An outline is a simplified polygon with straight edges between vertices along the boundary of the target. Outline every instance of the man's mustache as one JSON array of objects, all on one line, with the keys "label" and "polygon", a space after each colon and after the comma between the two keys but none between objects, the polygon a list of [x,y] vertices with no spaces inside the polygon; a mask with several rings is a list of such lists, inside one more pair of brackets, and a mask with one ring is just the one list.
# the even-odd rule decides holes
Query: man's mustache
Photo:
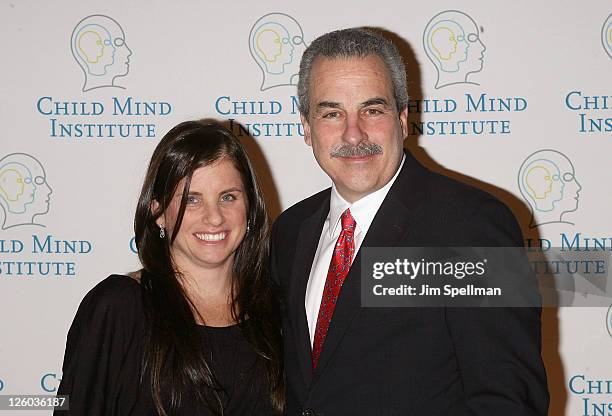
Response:
[{"label": "man's mustache", "polygon": [[379,154],[383,154],[383,148],[379,145],[374,143],[364,142],[360,142],[357,146],[353,146],[349,144],[344,144],[330,152],[331,157],[361,157]]}]

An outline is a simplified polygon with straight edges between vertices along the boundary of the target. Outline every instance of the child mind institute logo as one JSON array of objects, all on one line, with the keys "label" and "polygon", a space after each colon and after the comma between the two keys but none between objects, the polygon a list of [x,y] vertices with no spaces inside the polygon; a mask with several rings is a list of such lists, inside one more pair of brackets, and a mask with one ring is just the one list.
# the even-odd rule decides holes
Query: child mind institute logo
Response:
[{"label": "child mind institute logo", "polygon": [[555,223],[564,223],[574,225],[574,223],[564,220],[565,214],[576,211],[579,203],[579,194],[582,188],[576,178],[573,164],[567,156],[558,151],[550,149],[544,149],[529,155],[521,165],[518,175],[518,184],[521,195],[530,207],[532,215],[529,228],[534,228],[540,225]]},{"label": "child mind institute logo", "polygon": [[307,45],[304,40],[303,30],[297,20],[285,13],[269,13],[258,19],[251,28],[249,36],[249,48],[251,55],[262,71],[262,82],[260,87],[261,91],[280,86],[297,85],[300,58]]},{"label": "child mind institute logo", "polygon": [[612,59],[612,12],[607,18],[603,25],[601,33],[601,38],[604,49],[610,58]]},{"label": "child mind institute logo", "polygon": [[436,14],[428,23],[423,34],[423,43],[425,52],[437,70],[437,77],[435,88],[439,89],[450,85],[461,84],[481,85],[468,79],[470,75],[481,71],[483,67],[484,52],[486,48],[480,38],[478,26],[472,18],[463,12],[455,10],[449,10]]},{"label": "child mind institute logo", "polygon": [[126,88],[116,84],[116,79],[127,75],[129,71],[129,58],[132,53],[126,43],[124,31],[117,21],[105,15],[90,15],[81,20],[74,28],[71,38],[71,51],[76,61],[83,71],[85,78],[82,90],[83,92],[98,88],[109,87]]},{"label": "child mind institute logo", "polygon": [[33,225],[44,226],[34,221],[35,217],[45,214],[49,211],[51,189],[47,182],[45,170],[41,163],[34,157],[28,154],[20,153],[12,153],[0,159],[0,206],[4,212],[4,219],[1,226],[2,230],[23,225]]}]

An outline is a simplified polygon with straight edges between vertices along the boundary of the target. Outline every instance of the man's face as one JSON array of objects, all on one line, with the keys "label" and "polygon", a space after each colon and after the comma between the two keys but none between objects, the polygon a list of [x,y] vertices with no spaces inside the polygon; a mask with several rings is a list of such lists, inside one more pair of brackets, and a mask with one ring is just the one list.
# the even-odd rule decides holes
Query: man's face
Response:
[{"label": "man's face", "polygon": [[312,147],[317,162],[332,180],[341,196],[349,202],[353,202],[381,188],[393,177],[402,157],[403,141],[407,134],[407,110],[398,115],[393,94],[392,83],[386,67],[378,56],[369,56],[365,58],[316,58],[311,73],[310,86],[309,119],[303,118],[305,142]]}]

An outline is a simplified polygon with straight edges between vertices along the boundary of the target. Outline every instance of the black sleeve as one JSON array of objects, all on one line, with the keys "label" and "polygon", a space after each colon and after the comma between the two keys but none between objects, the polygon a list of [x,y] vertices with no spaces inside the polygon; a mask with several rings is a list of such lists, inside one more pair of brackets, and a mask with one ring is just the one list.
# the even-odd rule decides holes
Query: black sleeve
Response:
[{"label": "black sleeve", "polygon": [[[447,324],[454,346],[468,407],[473,415],[516,416],[546,415],[549,401],[545,371],[541,356],[541,309],[534,307],[524,307],[498,308],[448,308],[446,312]],[[522,234],[514,217],[506,206],[495,200],[489,200],[482,204],[473,216],[469,218],[470,240],[482,246],[515,247],[522,244]]]},{"label": "black sleeve", "polygon": [[110,276],[95,287],[86,295],[79,307],[68,334],[63,366],[63,374],[57,395],[69,395],[69,411],[55,411],[53,415],[86,415],[90,416],[127,414],[134,405],[138,395],[140,361],[142,356],[143,315],[140,285],[129,277],[123,276]]},{"label": "black sleeve", "polygon": [[273,224],[271,233],[270,246],[270,262],[269,267],[273,283],[276,287],[280,286],[280,279],[278,275],[277,259],[279,247],[278,246],[278,224],[279,220],[277,219]]},{"label": "black sleeve", "polygon": [[278,226],[279,221],[277,218],[272,227],[270,246],[270,254],[269,267],[271,278],[273,295],[276,302],[275,308],[276,307],[281,319],[286,316],[287,311],[286,308],[283,286],[287,282],[282,282],[281,279],[278,263],[280,247],[279,246],[279,233]]}]

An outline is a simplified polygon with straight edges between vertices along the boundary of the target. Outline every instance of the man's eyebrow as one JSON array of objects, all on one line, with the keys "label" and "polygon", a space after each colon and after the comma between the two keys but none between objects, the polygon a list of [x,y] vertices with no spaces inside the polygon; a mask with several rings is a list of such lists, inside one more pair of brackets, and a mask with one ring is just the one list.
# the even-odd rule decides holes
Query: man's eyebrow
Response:
[{"label": "man's eyebrow", "polygon": [[360,107],[363,108],[374,105],[381,105],[386,107],[390,106],[388,102],[385,98],[381,97],[377,97],[366,100],[365,102],[361,103]]},{"label": "man's eyebrow", "polygon": [[317,110],[320,110],[326,108],[333,108],[335,109],[342,108],[342,106],[340,103],[331,101],[322,101],[317,104]]}]

